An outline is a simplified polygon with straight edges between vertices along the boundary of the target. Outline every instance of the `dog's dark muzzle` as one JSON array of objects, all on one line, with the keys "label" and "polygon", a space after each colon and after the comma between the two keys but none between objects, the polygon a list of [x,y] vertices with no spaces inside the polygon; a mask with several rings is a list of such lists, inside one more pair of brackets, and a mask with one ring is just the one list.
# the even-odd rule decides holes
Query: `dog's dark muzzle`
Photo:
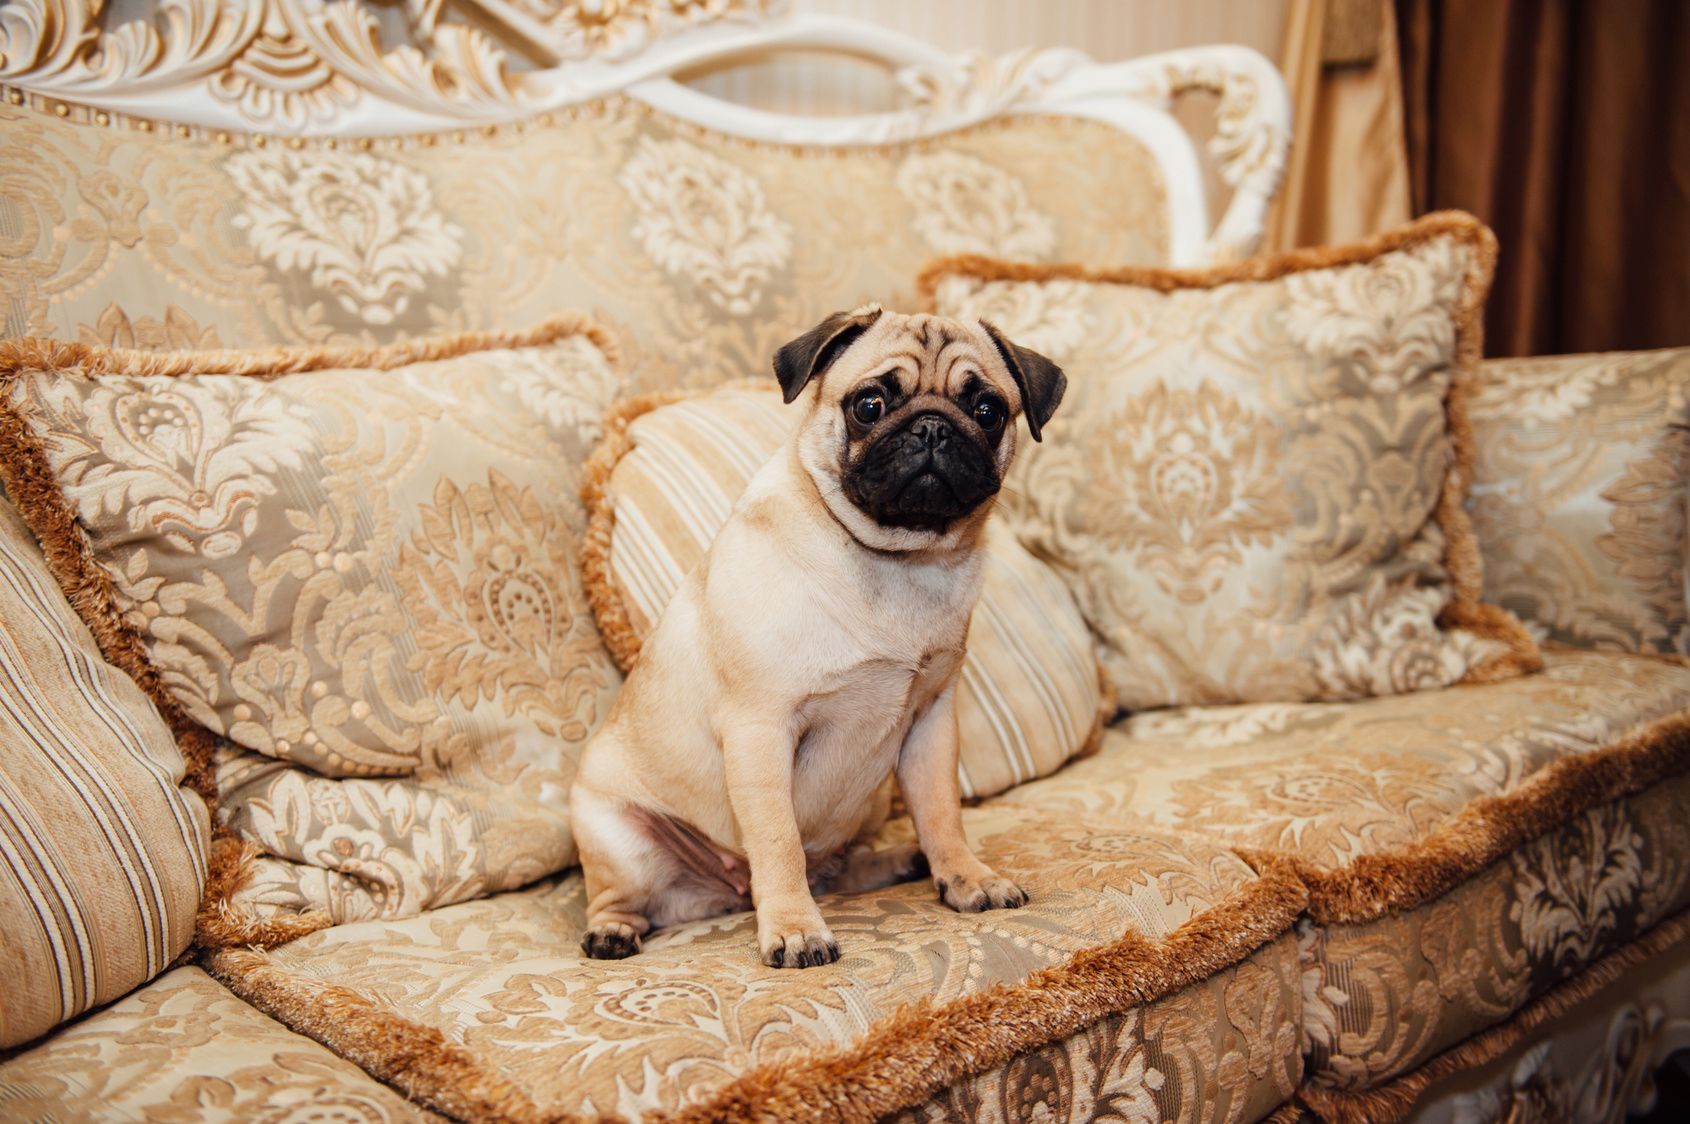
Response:
[{"label": "dog's dark muzzle", "polygon": [[964,433],[947,416],[935,412],[916,415],[869,446],[843,479],[848,497],[861,509],[883,525],[939,532],[998,492],[999,482],[991,453]]}]

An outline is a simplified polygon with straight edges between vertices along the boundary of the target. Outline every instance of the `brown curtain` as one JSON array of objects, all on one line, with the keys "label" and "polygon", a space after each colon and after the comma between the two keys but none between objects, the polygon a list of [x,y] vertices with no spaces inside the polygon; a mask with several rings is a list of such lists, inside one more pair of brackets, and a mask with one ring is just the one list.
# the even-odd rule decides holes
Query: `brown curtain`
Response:
[{"label": "brown curtain", "polygon": [[1495,356],[1649,348],[1690,344],[1690,3],[1685,0],[1398,0],[1397,13],[1412,194],[1416,212],[1455,206],[1476,213],[1496,230],[1503,251],[1487,313],[1487,352]]}]

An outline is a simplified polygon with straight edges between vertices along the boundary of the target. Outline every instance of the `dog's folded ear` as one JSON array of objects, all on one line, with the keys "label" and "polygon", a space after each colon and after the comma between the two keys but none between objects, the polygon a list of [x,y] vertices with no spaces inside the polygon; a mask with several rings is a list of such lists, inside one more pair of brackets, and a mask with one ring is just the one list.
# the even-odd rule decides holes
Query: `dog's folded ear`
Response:
[{"label": "dog's folded ear", "polygon": [[811,380],[822,373],[864,332],[877,321],[883,311],[876,304],[853,311],[833,313],[813,328],[778,349],[773,358],[774,371],[782,389],[785,403],[793,402]]},{"label": "dog's folded ear", "polygon": [[1048,422],[1063,398],[1067,380],[1061,368],[1043,355],[1019,346],[1008,340],[989,322],[981,319],[980,324],[991,338],[1021,394],[1024,414],[1031,437],[1036,441],[1042,441],[1042,428]]}]

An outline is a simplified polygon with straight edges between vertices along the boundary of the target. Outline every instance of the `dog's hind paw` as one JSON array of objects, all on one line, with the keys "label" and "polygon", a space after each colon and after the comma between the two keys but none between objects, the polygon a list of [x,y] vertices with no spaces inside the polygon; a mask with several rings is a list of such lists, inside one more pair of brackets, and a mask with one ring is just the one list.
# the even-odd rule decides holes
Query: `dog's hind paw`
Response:
[{"label": "dog's hind paw", "polygon": [[611,923],[591,929],[582,937],[581,948],[589,958],[605,960],[628,958],[638,953],[642,947],[640,937],[631,926],[619,923]]}]

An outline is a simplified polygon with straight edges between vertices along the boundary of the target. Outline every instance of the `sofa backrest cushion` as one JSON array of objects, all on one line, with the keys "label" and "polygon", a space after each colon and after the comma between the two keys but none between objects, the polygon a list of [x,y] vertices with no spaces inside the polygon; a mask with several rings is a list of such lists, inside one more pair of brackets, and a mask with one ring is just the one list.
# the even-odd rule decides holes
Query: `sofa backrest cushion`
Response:
[{"label": "sofa backrest cushion", "polygon": [[[734,385],[666,402],[673,396],[646,396],[626,401],[611,414],[603,442],[590,463],[587,480],[590,525],[583,567],[588,593],[608,646],[626,671],[684,578],[700,563],[751,477],[785,442],[801,411],[785,405],[772,377],[757,386]],[[964,797],[986,797],[1057,770],[1067,760],[1095,749],[1114,704],[1103,685],[1088,629],[1063,582],[995,523],[989,524],[983,589],[971,623],[957,704],[961,748],[960,777]]]},{"label": "sofa backrest cushion", "polygon": [[103,641],[105,654],[147,688],[168,720],[222,739],[216,770],[223,818],[265,851],[236,900],[259,915],[323,911],[334,921],[411,912],[528,882],[576,861],[566,807],[575,754],[604,716],[621,678],[600,641],[579,582],[577,552],[586,517],[578,493],[581,469],[619,386],[607,337],[581,317],[564,315],[524,334],[442,336],[372,351],[132,352],[26,342],[0,345],[0,473],[55,562],[58,577]]},{"label": "sofa backrest cushion", "polygon": [[72,109],[65,120],[26,106],[0,106],[0,231],[0,336],[36,335],[115,346],[228,347],[311,344],[374,344],[436,332],[527,326],[562,308],[589,309],[618,336],[637,389],[708,385],[765,371],[773,350],[832,311],[866,303],[907,304],[916,267],[933,253],[982,252],[1024,259],[1158,264],[1168,260],[1166,202],[1160,167],[1141,141],[1105,123],[1069,117],[1011,116],[935,139],[835,150],[745,141],[670,118],[629,99],[611,98],[513,126],[363,142],[225,135],[222,141]]},{"label": "sofa backrest cushion", "polygon": [[129,678],[103,660],[93,637],[59,591],[36,539],[0,492],[0,1049],[28,1041],[84,1011],[112,1000],[164,971],[189,944],[206,874],[210,824],[205,801],[184,786],[185,762],[160,714]]},{"label": "sofa backrest cushion", "polygon": [[1646,352],[1495,360],[1481,365],[1472,410],[1477,455],[1471,507],[1483,554],[1487,596],[1517,613],[1542,639],[1573,646],[1690,655],[1690,520],[1690,347]]}]

